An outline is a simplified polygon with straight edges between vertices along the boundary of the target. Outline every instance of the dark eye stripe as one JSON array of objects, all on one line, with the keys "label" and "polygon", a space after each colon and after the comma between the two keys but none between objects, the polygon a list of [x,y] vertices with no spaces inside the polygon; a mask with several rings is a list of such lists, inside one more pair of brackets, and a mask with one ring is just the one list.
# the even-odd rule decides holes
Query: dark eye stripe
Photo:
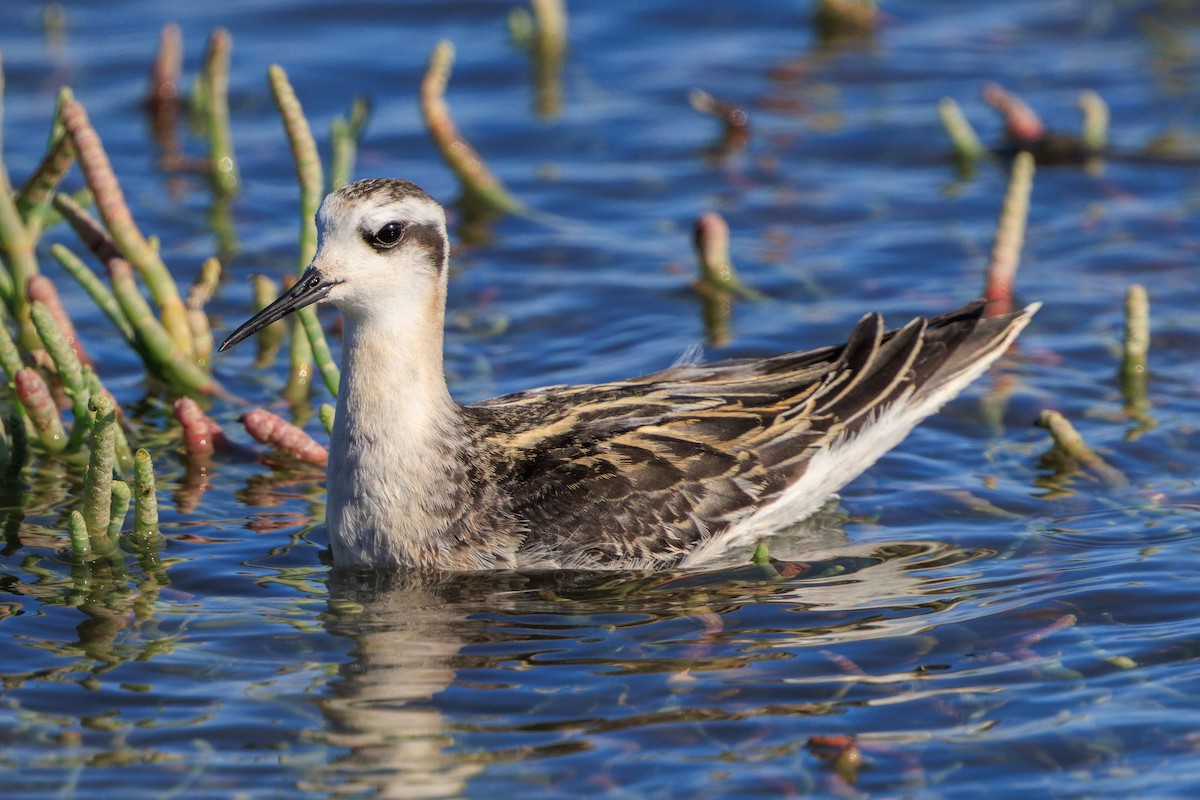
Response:
[{"label": "dark eye stripe", "polygon": [[439,272],[444,268],[447,256],[446,247],[446,239],[439,226],[431,224],[412,224],[405,230],[405,240],[421,245],[429,254],[429,259],[432,264]]},{"label": "dark eye stripe", "polygon": [[[401,242],[406,242],[409,246],[416,245],[428,251],[430,263],[439,271],[443,269],[447,255],[447,242],[439,225],[424,223],[407,223],[391,222],[375,230],[365,228],[361,229],[361,236],[366,243],[379,252],[383,252],[393,248]],[[388,231],[394,225],[399,227],[398,231]],[[396,234],[394,241],[390,237],[392,233]]]}]

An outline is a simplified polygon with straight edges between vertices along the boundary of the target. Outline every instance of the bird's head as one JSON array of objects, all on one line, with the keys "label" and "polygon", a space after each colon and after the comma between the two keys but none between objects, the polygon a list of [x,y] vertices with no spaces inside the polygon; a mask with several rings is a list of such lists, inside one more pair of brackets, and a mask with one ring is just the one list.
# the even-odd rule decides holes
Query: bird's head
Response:
[{"label": "bird's head", "polygon": [[290,289],[235,330],[219,348],[223,351],[294,311],[321,300],[336,304],[345,317],[358,320],[387,319],[426,321],[440,329],[444,309],[449,247],[444,209],[437,201],[413,183],[398,179],[366,179],[346,186],[326,196],[317,214],[318,250],[311,264]]}]

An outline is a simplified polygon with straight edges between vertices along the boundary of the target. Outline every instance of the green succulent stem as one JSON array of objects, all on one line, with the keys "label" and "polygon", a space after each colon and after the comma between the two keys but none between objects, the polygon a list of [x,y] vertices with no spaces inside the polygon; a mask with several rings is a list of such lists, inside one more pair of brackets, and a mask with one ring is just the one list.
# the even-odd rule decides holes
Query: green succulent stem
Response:
[{"label": "green succulent stem", "polygon": [[94,551],[103,552],[112,545],[107,536],[111,515],[116,417],[114,404],[104,395],[92,397],[90,407],[95,416],[90,444],[91,450],[83,492],[82,512]]},{"label": "green succulent stem", "polygon": [[114,542],[119,541],[131,500],[131,489],[125,481],[119,480],[113,480],[111,490],[111,504],[109,524],[107,534],[110,540]]},{"label": "green succulent stem", "polygon": [[72,99],[62,103],[61,118],[74,146],[88,185],[95,197],[97,210],[121,253],[137,270],[158,307],[162,317],[162,324],[174,341],[181,354],[189,358],[193,355],[191,335],[184,306],[174,279],[156,250],[145,238],[135,223],[101,140],[92,126],[82,105]]},{"label": "green succulent stem", "polygon": [[950,139],[956,154],[965,161],[970,162],[978,161],[987,155],[987,149],[983,144],[975,130],[963,113],[960,106],[952,98],[946,97],[940,101],[938,107],[940,119]]},{"label": "green succulent stem", "polygon": [[510,213],[527,213],[527,207],[512,196],[459,131],[452,118],[444,95],[454,62],[455,52],[453,44],[445,39],[436,44],[429,60],[427,70],[421,84],[420,103],[426,126],[444,160],[459,180],[464,198],[487,208]]},{"label": "green succulent stem", "polygon": [[[316,252],[316,230],[315,217],[323,195],[323,173],[315,141],[300,103],[282,67],[273,64],[267,73],[277,107],[283,121],[295,163],[301,190],[300,214],[301,218],[299,271],[303,272],[311,262]],[[314,307],[309,305],[297,312],[310,346],[312,357],[327,389],[333,396],[337,395],[340,374],[326,340]],[[299,366],[293,361],[293,373]],[[297,354],[297,348],[293,348],[293,355]]]},{"label": "green succulent stem", "polygon": [[134,526],[133,531],[135,543],[139,545],[149,542],[158,535],[159,520],[155,478],[152,460],[148,452],[144,449],[139,448],[134,455]]},{"label": "green succulent stem", "polygon": [[77,563],[85,563],[91,561],[93,557],[92,547],[85,520],[78,510],[71,510],[68,520],[68,534],[70,542],[72,560]]},{"label": "green succulent stem", "polygon": [[238,191],[240,178],[232,144],[228,99],[229,73],[232,43],[229,31],[219,28],[211,34],[205,60],[204,72],[208,95],[206,108],[207,132],[210,147],[211,179],[219,195],[229,195]]},{"label": "green succulent stem", "polygon": [[54,243],[51,247],[51,255],[83,289],[118,330],[127,343],[134,344],[136,339],[135,331],[126,318],[117,300],[100,279],[82,260],[64,245]]},{"label": "green succulent stem", "polygon": [[365,128],[370,112],[370,106],[368,98],[359,96],[353,101],[347,116],[339,116],[332,121],[331,128],[330,191],[335,190],[350,183],[353,175],[359,141]]}]

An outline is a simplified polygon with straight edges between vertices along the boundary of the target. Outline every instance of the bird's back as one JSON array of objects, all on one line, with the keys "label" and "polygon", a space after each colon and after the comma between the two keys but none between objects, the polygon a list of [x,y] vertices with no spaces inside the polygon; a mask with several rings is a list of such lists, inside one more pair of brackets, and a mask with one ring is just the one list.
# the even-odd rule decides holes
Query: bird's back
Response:
[{"label": "bird's back", "polygon": [[931,320],[917,319],[901,329],[885,333],[879,314],[865,315],[845,344],[769,358],[680,366],[627,381],[584,386],[550,387],[496,398],[465,408],[493,479],[510,502],[507,512],[526,524],[528,532],[518,555],[519,564],[567,567],[660,567],[714,555],[738,540],[770,527],[800,520],[904,437],[919,421],[949,400],[1001,355],[1037,308],[987,319],[981,302]]}]

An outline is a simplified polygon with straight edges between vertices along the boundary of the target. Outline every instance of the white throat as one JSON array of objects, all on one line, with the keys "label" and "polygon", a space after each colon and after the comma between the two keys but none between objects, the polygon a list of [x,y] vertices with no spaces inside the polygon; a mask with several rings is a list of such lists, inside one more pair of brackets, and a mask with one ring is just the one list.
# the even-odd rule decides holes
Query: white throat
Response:
[{"label": "white throat", "polygon": [[345,314],[344,357],[327,477],[328,503],[328,530],[335,563],[389,566],[422,563],[445,547],[438,534],[446,519],[444,474],[440,469],[457,444],[457,408],[448,392],[442,370],[442,312],[439,304],[436,311],[413,318],[405,314]]}]

